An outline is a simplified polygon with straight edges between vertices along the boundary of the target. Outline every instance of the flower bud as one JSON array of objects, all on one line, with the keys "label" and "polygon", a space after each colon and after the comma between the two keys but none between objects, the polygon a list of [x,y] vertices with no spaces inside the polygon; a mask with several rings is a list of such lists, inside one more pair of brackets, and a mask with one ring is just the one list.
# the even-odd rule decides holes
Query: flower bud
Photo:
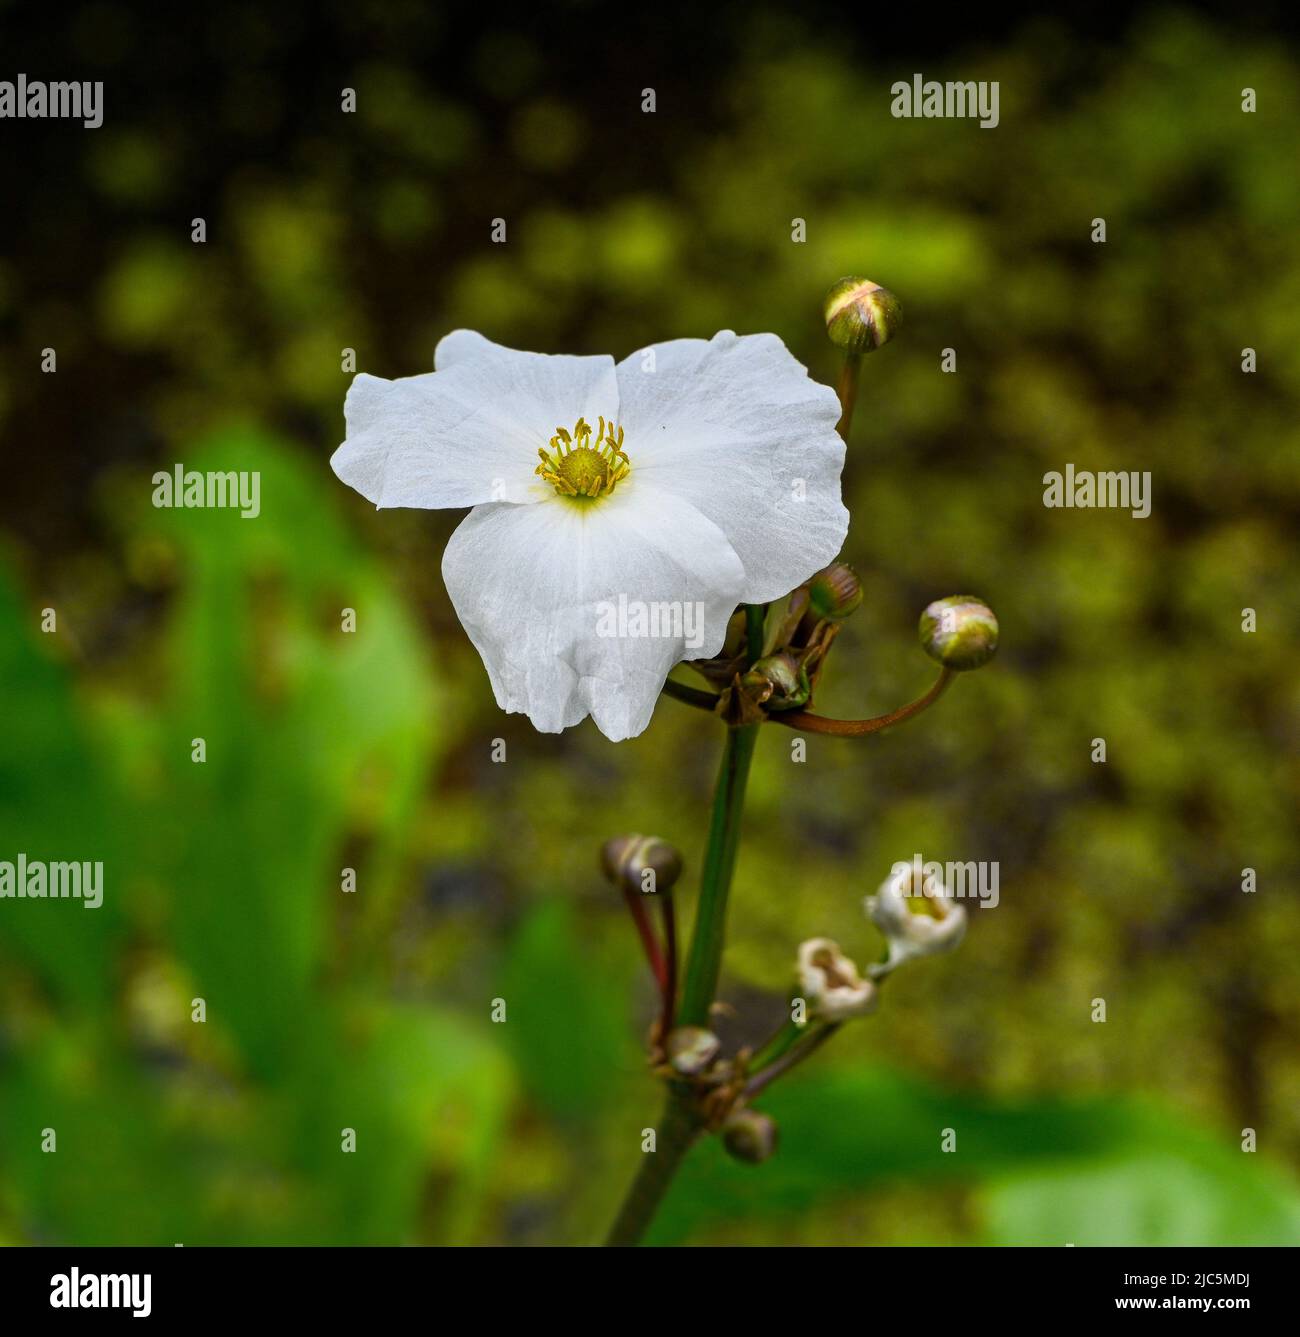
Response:
[{"label": "flower bud", "polygon": [[924,874],[916,863],[899,866],[881,886],[875,896],[865,898],[864,907],[867,916],[886,937],[890,951],[885,970],[891,970],[905,960],[952,950],[962,941],[966,927],[966,912],[939,878]]},{"label": "flower bud", "polygon": [[742,682],[749,695],[760,704],[765,704],[772,710],[792,709],[806,704],[811,694],[811,689],[806,675],[792,655],[785,652],[778,652],[756,661],[743,677]]},{"label": "flower bud", "polygon": [[716,1035],[704,1028],[695,1026],[681,1026],[668,1033],[664,1048],[670,1066],[681,1076],[696,1076],[706,1071],[718,1056],[722,1044]]},{"label": "flower bud", "polygon": [[929,656],[948,669],[961,671],[979,668],[992,658],[998,646],[998,621],[988,605],[974,596],[952,596],[931,602],[922,613],[919,624],[919,635],[922,647]]},{"label": "flower bud", "polygon": [[605,843],[601,852],[602,871],[611,882],[622,888],[649,894],[670,890],[680,877],[682,870],[682,859],[675,847],[660,838],[633,834],[613,838]]},{"label": "flower bud", "polygon": [[877,1002],[877,990],[871,981],[862,979],[855,963],[842,953],[837,943],[827,938],[814,938],[801,944],[798,951],[797,970],[801,989],[812,1016],[828,1021],[841,1021],[873,1011]]},{"label": "flower bud", "polygon": [[891,339],[901,324],[901,304],[893,293],[873,282],[855,277],[846,277],[837,282],[828,293],[823,308],[828,334],[833,344],[851,354],[861,354],[878,348]]},{"label": "flower bud", "polygon": [[723,1125],[721,1132],[724,1148],[735,1159],[752,1164],[758,1164],[768,1159],[775,1153],[778,1143],[778,1129],[774,1120],[760,1112],[746,1108],[732,1113]]},{"label": "flower bud", "polygon": [[844,563],[836,562],[827,567],[812,578],[807,585],[810,611],[820,619],[841,620],[848,616],[862,603],[863,593],[860,580],[852,568]]}]

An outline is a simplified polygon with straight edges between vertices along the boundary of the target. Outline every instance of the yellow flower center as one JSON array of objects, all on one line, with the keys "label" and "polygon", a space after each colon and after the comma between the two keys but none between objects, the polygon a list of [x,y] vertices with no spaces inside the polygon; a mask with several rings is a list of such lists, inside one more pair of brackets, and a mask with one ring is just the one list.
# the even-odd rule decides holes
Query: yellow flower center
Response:
[{"label": "yellow flower center", "polygon": [[580,417],[571,433],[560,426],[550,441],[550,450],[538,449],[541,462],[535,472],[552,485],[559,495],[576,499],[591,500],[610,493],[630,471],[629,459],[622,448],[624,437],[623,429],[599,416],[599,430],[593,443],[592,428]]}]

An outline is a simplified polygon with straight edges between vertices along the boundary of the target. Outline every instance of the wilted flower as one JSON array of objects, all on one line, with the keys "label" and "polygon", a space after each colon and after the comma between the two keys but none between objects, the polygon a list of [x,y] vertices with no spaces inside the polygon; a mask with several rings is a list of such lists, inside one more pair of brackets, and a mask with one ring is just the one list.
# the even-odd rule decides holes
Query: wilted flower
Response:
[{"label": "wilted flower", "polygon": [[841,409],[834,391],[813,381],[775,335],[719,333],[712,340],[682,339],[651,346],[616,365],[609,356],[553,356],[513,351],[463,329],[438,343],[433,373],[392,381],[358,374],[346,398],[347,438],[330,461],[338,476],[380,507],[473,508],[447,544],[442,571],[454,608],[484,660],[498,704],[506,711],[526,713],[539,730],[556,733],[589,715],[611,740],[636,735],[646,727],[667,674],[681,659],[716,657],[737,603],[766,603],[783,596],[836,556],[848,527],[839,487],[845,447],[834,429]]},{"label": "wilted flower", "polygon": [[918,876],[915,865],[905,865],[894,872],[881,886],[875,896],[864,898],[865,913],[888,940],[889,956],[883,970],[889,971],[909,958],[935,954],[955,948],[963,938],[966,926],[966,909],[954,900],[947,887],[932,875]]},{"label": "wilted flower", "polygon": [[843,954],[837,943],[827,938],[815,938],[804,942],[799,946],[797,967],[801,990],[812,1015],[825,1021],[840,1021],[868,1013],[877,1005],[877,992],[874,983],[862,978],[855,963]]}]

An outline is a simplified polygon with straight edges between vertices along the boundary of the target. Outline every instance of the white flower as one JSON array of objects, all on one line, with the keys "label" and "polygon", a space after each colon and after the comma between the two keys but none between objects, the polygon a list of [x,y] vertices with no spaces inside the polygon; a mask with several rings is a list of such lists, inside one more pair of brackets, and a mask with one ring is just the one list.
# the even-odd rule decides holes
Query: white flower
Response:
[{"label": "white flower", "polygon": [[881,885],[876,896],[864,898],[864,909],[868,917],[887,938],[889,950],[888,961],[873,973],[885,974],[906,960],[951,950],[961,942],[966,928],[966,912],[940,880],[930,874],[919,880],[913,865],[906,865],[896,871]]},{"label": "white flower", "polygon": [[862,979],[855,963],[843,954],[837,943],[827,938],[816,938],[804,942],[799,946],[797,966],[801,989],[813,1015],[828,1021],[841,1021],[873,1011],[878,1001],[874,983]]},{"label": "white flower", "polygon": [[719,333],[711,340],[683,339],[655,345],[615,364],[609,356],[552,356],[513,351],[462,329],[438,343],[433,373],[389,381],[361,373],[346,398],[347,438],[330,461],[339,477],[379,507],[473,507],[445,549],[443,575],[456,612],[483,658],[498,703],[505,711],[526,713],[539,730],[556,733],[589,715],[615,741],[644,730],[670,668],[684,658],[709,658],[721,651],[728,618],[738,603],[762,603],[783,596],[837,556],[849,518],[839,496],[844,447],[835,430],[840,408],[834,391],[813,381],[776,336]]}]

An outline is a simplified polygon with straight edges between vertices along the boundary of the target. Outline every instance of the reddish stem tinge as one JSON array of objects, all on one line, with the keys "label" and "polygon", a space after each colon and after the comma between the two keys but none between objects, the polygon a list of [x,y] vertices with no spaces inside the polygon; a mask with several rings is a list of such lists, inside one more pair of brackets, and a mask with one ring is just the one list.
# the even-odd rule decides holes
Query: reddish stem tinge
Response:
[{"label": "reddish stem tinge", "polygon": [[669,980],[667,963],[643,903],[643,896],[630,888],[624,887],[624,898],[637,930],[655,980],[662,994],[666,994]]},{"label": "reddish stem tinge", "polygon": [[955,676],[951,670],[944,668],[932,688],[922,697],[885,715],[863,720],[844,720],[830,719],[802,711],[773,712],[768,716],[769,720],[797,730],[839,736],[861,736],[880,731],[924,711],[940,697]]}]

